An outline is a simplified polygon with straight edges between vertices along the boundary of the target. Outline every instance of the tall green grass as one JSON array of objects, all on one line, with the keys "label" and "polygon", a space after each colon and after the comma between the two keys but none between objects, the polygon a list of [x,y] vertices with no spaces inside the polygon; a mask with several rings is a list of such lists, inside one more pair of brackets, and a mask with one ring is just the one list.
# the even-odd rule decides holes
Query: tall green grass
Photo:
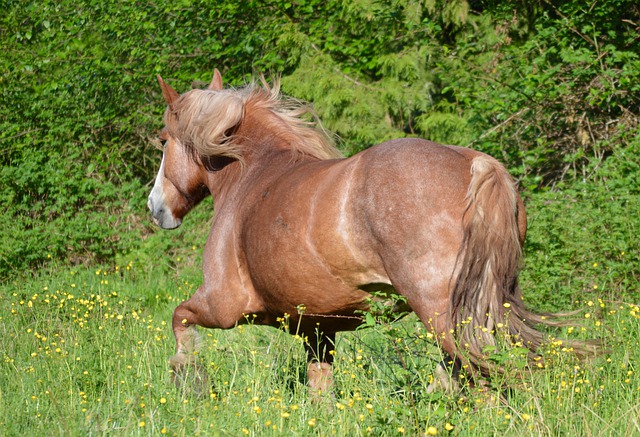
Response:
[{"label": "tall green grass", "polygon": [[596,299],[583,302],[582,323],[563,332],[570,338],[602,337],[612,353],[585,363],[575,361],[559,341],[550,342],[545,353],[554,364],[513,383],[515,389],[504,394],[508,403],[501,403],[485,393],[470,388],[458,394],[425,393],[441,355],[421,323],[413,315],[395,323],[339,335],[336,343],[335,394],[319,402],[310,400],[305,383],[305,356],[300,339],[269,327],[242,326],[230,331],[202,331],[203,345],[199,358],[209,374],[214,387],[207,397],[195,398],[171,385],[168,363],[174,344],[170,326],[171,313],[176,304],[196,290],[197,271],[188,267],[182,272],[148,270],[135,263],[111,268],[49,271],[27,280],[6,285],[0,297],[0,434],[5,435],[370,435],[626,435],[640,434],[640,382],[636,367],[640,359],[640,308],[634,304]]}]

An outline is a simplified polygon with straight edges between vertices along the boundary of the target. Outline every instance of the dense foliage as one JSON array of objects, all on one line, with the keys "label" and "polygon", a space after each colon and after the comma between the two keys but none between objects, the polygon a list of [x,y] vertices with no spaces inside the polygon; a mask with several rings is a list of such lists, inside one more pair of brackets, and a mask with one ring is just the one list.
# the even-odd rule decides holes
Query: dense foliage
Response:
[{"label": "dense foliage", "polygon": [[[640,114],[640,5],[630,0],[592,2],[543,0],[539,1],[345,0],[254,1],[158,0],[153,2],[9,0],[1,17],[0,34],[0,207],[4,222],[0,237],[0,279],[58,258],[72,263],[108,261],[127,252],[142,256],[169,243],[153,236],[145,210],[146,196],[160,157],[148,140],[160,126],[163,104],[154,76],[160,73],[181,91],[193,81],[208,81],[213,68],[220,68],[226,81],[239,86],[256,74],[281,75],[286,93],[313,102],[326,127],[338,135],[340,145],[348,155],[388,138],[411,135],[478,148],[500,158],[522,182],[529,196],[541,195],[553,207],[537,216],[543,222],[567,215],[564,205],[590,200],[592,192],[614,209],[619,221],[602,222],[605,231],[618,235],[615,250],[637,257],[636,224],[624,220],[638,209],[638,122]],[[576,263],[584,247],[572,243],[568,235],[557,235],[562,262]],[[565,194],[546,193],[547,188],[561,184]],[[546,247],[547,241],[532,242],[532,252]]]}]

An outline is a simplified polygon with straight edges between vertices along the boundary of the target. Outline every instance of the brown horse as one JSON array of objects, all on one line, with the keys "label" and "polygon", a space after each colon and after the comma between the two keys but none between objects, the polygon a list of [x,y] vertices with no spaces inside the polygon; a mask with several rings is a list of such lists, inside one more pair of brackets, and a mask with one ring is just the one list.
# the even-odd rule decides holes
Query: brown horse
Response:
[{"label": "brown horse", "polygon": [[251,318],[254,323],[276,326],[285,314],[307,339],[309,385],[315,390],[327,390],[331,383],[332,352],[336,332],[354,329],[362,323],[361,312],[367,310],[371,292],[379,290],[404,296],[408,305],[436,336],[442,349],[473,375],[490,373],[495,367],[487,361],[484,348],[498,344],[497,337],[526,346],[532,359],[545,336],[532,326],[549,320],[525,310],[517,285],[526,227],[525,209],[511,176],[498,161],[477,151],[415,139],[397,139],[372,147],[345,160],[318,128],[302,119],[309,108],[279,94],[278,86],[252,85],[242,89],[223,89],[221,74],[216,70],[209,88],[179,94],[158,76],[167,107],[160,139],[164,146],[163,160],[148,202],[155,222],[166,230],[179,226],[184,215],[210,193],[214,198],[215,218],[204,250],[203,283],[193,296],[175,309],[172,323],[178,350],[171,363],[177,374],[190,362],[193,339],[189,327],[230,328]]}]

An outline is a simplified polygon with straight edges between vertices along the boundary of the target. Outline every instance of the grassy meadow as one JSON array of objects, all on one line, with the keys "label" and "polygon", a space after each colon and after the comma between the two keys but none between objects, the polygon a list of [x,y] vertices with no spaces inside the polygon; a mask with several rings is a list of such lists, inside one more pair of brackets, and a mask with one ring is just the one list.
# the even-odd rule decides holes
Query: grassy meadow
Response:
[{"label": "grassy meadow", "polygon": [[631,435],[640,433],[640,383],[636,367],[640,357],[640,308],[633,304],[600,300],[584,302],[583,323],[564,332],[569,338],[601,337],[613,352],[588,363],[575,362],[559,341],[551,341],[544,353],[554,361],[550,368],[535,372],[517,384],[504,405],[470,389],[458,395],[426,394],[425,389],[441,356],[414,315],[396,323],[340,335],[337,340],[335,397],[317,403],[310,400],[304,382],[305,358],[300,339],[267,327],[242,326],[230,331],[204,331],[201,358],[215,386],[205,399],[181,393],[171,385],[167,361],[174,347],[169,321],[173,307],[195,289],[195,277],[145,273],[136,264],[108,269],[74,270],[45,274],[5,289],[1,297],[1,337],[0,434],[5,435],[446,435]]},{"label": "grassy meadow", "polygon": [[[591,209],[602,205],[593,192],[572,215],[561,212],[575,207],[564,192],[529,199],[531,224],[522,286],[532,306],[539,309],[576,309],[578,322],[551,339],[542,352],[551,364],[545,369],[533,372],[520,381],[496,378],[492,385],[512,382],[513,390],[503,393],[506,402],[500,402],[485,393],[468,388],[454,395],[425,392],[441,356],[430,335],[413,314],[396,323],[382,323],[370,328],[337,336],[334,395],[318,402],[310,400],[305,383],[306,364],[301,339],[271,328],[245,325],[229,331],[203,330],[199,359],[206,368],[214,388],[205,398],[178,391],[171,383],[168,362],[174,346],[170,324],[173,308],[195,290],[200,282],[199,255],[207,229],[206,208],[199,209],[177,233],[158,232],[147,239],[147,253],[132,254],[112,266],[75,268],[51,264],[36,274],[5,282],[0,297],[0,436],[93,435],[173,435],[177,436],[308,435],[337,436],[492,435],[640,435],[640,342],[640,308],[637,297],[637,219],[619,220],[626,236],[618,238],[611,214],[598,217]],[[588,362],[577,362],[558,338],[601,338],[610,352]],[[514,369],[521,361],[517,354],[493,357]],[[182,247],[154,255],[154,251],[173,239],[182,241]],[[570,234],[574,245],[563,245],[554,240],[554,234]],[[603,227],[606,223],[609,237],[596,236],[590,226]],[[591,252],[574,248],[575,244],[592,246]]]}]

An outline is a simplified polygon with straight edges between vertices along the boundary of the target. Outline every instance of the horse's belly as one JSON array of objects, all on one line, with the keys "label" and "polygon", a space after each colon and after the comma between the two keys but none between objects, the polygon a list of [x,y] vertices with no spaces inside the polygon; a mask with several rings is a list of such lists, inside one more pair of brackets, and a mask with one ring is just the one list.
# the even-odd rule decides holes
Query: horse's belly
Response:
[{"label": "horse's belly", "polygon": [[249,267],[254,286],[268,309],[277,312],[296,313],[302,306],[309,314],[335,314],[340,315],[351,314],[356,310],[366,309],[369,293],[359,287],[371,283],[383,283],[389,280],[374,270],[365,268],[357,263],[342,263],[338,266],[327,263],[323,256],[315,252],[306,250],[302,245],[283,245],[279,251],[260,251],[263,255],[260,260],[253,259]]}]

